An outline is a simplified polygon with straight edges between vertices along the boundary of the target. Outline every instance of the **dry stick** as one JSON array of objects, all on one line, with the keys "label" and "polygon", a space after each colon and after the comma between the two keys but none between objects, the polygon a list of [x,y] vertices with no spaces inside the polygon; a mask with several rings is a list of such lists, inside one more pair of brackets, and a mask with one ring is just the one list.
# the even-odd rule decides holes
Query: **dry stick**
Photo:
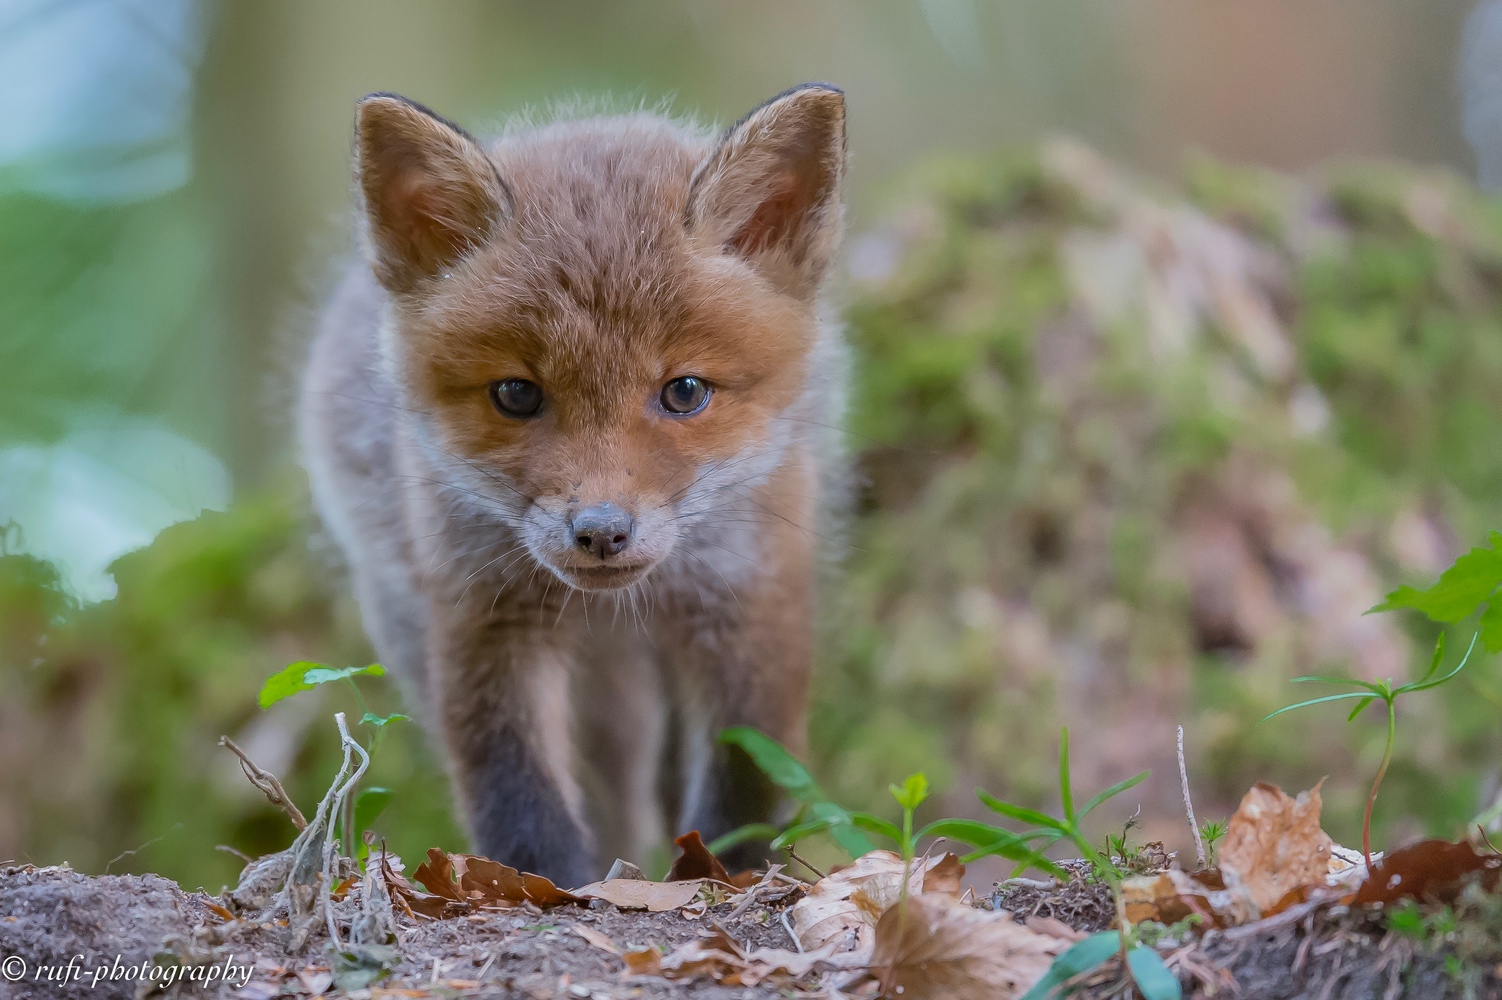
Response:
[{"label": "dry stick", "polygon": [[796,853],[790,844],[784,848],[792,859],[796,861],[812,873],[819,879],[826,878],[825,874],[811,865],[803,859]]},{"label": "dry stick", "polygon": [[1195,841],[1198,865],[1202,869],[1206,867],[1207,860],[1203,842],[1193,809],[1184,750],[1184,731],[1181,724],[1177,729],[1177,750],[1183,796],[1189,824]]},{"label": "dry stick", "polygon": [[239,758],[243,772],[248,780],[265,795],[271,803],[283,809],[300,832],[307,827],[307,821],[296,805],[287,794],[276,776],[256,765],[240,747],[227,736],[220,736],[219,745],[228,749]]},{"label": "dry stick", "polygon": [[[336,951],[342,950],[343,946],[338,932],[331,895],[338,858],[333,831],[333,817],[339,813],[352,790],[364,775],[370,761],[368,753],[348,732],[344,712],[335,713],[335,720],[340,734],[344,756],[343,762],[336,782],[337,790],[331,789],[330,794],[333,798],[332,808],[329,813],[323,848],[323,874],[321,890],[329,936]],[[344,777],[351,760],[352,750],[361,760],[342,785],[338,784],[339,779]]]}]

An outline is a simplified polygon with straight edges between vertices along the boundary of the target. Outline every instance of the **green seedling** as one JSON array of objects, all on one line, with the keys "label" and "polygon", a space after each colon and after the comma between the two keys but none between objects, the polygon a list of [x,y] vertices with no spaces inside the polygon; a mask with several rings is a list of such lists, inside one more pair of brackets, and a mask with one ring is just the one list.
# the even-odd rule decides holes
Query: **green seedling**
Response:
[{"label": "green seedling", "polygon": [[[1407,608],[1419,611],[1434,621],[1453,626],[1478,613],[1478,632],[1484,649],[1490,653],[1502,652],[1502,600],[1498,599],[1502,590],[1502,532],[1494,530],[1488,533],[1488,545],[1476,547],[1458,558],[1431,587],[1422,590],[1405,585],[1387,595],[1383,603],[1367,612],[1373,613]],[[1502,800],[1473,819],[1470,824],[1489,828],[1502,818]],[[1498,702],[1498,695],[1474,677],[1472,683],[1483,696]]]},{"label": "green seedling", "polygon": [[1364,711],[1379,701],[1386,707],[1386,736],[1383,756],[1369,792],[1363,821],[1362,842],[1364,859],[1369,870],[1372,864],[1370,831],[1374,805],[1383,780],[1391,762],[1396,741],[1396,702],[1399,697],[1436,687],[1455,677],[1466,665],[1479,637],[1479,633],[1473,636],[1465,655],[1455,667],[1446,673],[1439,674],[1445,651],[1445,635],[1440,634],[1429,667],[1421,679],[1396,687],[1392,678],[1374,681],[1321,676],[1306,676],[1293,679],[1295,683],[1325,683],[1353,685],[1358,689],[1306,700],[1280,709],[1266,716],[1262,721],[1299,709],[1342,700],[1356,700],[1355,704],[1346,721],[1353,721]]},{"label": "green seedling", "polygon": [[1044,852],[1061,840],[1070,840],[1091,865],[1097,877],[1116,887],[1122,878],[1122,872],[1108,857],[1091,843],[1081,829],[1081,821],[1098,806],[1137,785],[1150,775],[1149,771],[1141,772],[1098,793],[1077,811],[1075,807],[1070,770],[1068,727],[1061,730],[1058,778],[1062,817],[1056,818],[1040,811],[1001,800],[981,790],[976,793],[986,807],[1010,819],[1026,824],[1032,824],[1034,828],[1016,836],[1026,842],[1042,840],[1042,846],[1019,860],[1014,876],[1031,867],[1065,881],[1069,878],[1068,872],[1046,858]]},{"label": "green seedling", "polygon": [[[1101,791],[1076,812],[1070,774],[1068,730],[1061,730],[1059,783],[1064,815],[1061,819],[1001,800],[977,789],[981,803],[1008,818],[1034,826],[1021,834],[975,820],[939,819],[914,831],[915,814],[930,794],[927,777],[920,772],[888,788],[902,812],[901,825],[866,812],[847,810],[828,799],[804,765],[777,741],[755,729],[739,726],[720,733],[720,742],[741,747],[772,782],[801,804],[792,821],[784,827],[755,823],[733,831],[707,845],[713,853],[750,839],[770,836],[773,849],[789,848],[797,842],[820,833],[828,833],[855,858],[874,849],[867,833],[892,842],[904,859],[906,872],[922,840],[938,836],[970,845],[975,849],[961,858],[966,862],[993,855],[1017,862],[1017,873],[1032,867],[1066,881],[1070,873],[1045,857],[1047,849],[1066,838],[1082,851],[1099,877],[1119,893],[1122,872],[1084,836],[1079,823],[1094,809],[1145,780],[1151,772],[1143,772]],[[1130,930],[1099,933],[1078,943],[1057,958],[1047,974],[1023,1000],[1042,1000],[1055,996],[1069,979],[1098,967],[1117,954],[1124,955],[1124,966],[1146,1000],[1182,1000],[1177,979],[1163,964],[1156,951],[1135,938]]]},{"label": "green seedling", "polygon": [[[406,714],[396,713],[382,716],[372,712],[354,678],[362,676],[384,676],[386,672],[380,663],[356,667],[335,668],[312,661],[296,661],[268,678],[258,696],[259,706],[265,709],[291,696],[329,684],[344,683],[353,693],[362,713],[359,724],[371,727],[374,733],[365,749],[373,762],[390,723],[411,719]],[[367,787],[347,800],[343,815],[339,820],[339,839],[357,860],[364,860],[370,850],[362,835],[370,827],[389,804],[392,796],[389,788]]]},{"label": "green seedling", "polygon": [[1217,852],[1216,845],[1225,835],[1227,831],[1226,823],[1219,821],[1208,821],[1200,827],[1200,833],[1204,843],[1207,855],[1206,863],[1213,867],[1217,862]]},{"label": "green seedling", "polygon": [[1067,984],[1070,980],[1099,968],[1116,955],[1122,955],[1124,966],[1144,1000],[1182,1000],[1182,991],[1177,978],[1164,964],[1154,948],[1137,939],[1128,931],[1113,930],[1096,933],[1073,945],[1056,959],[1042,978],[1023,996],[1021,1000],[1055,1000],[1073,991]]},{"label": "green seedling", "polygon": [[[1043,855],[1059,840],[1069,840],[1090,864],[1096,877],[1110,886],[1119,903],[1123,872],[1111,858],[1113,850],[1125,865],[1129,860],[1126,842],[1130,821],[1119,838],[1109,836],[1105,853],[1093,845],[1080,827],[1084,818],[1096,808],[1145,780],[1151,772],[1143,771],[1096,794],[1077,811],[1073,796],[1068,727],[1061,729],[1058,780],[1062,817],[1053,817],[1045,813],[998,799],[981,790],[977,794],[987,807],[1008,818],[1035,827],[1017,836],[1026,842],[1041,838],[1043,845],[1019,861],[1014,876],[1031,866],[1066,882],[1070,874]],[[1145,1000],[1181,1000],[1182,992],[1176,976],[1166,968],[1156,951],[1135,937],[1130,926],[1123,921],[1123,930],[1102,932],[1080,942],[1061,955],[1023,1000],[1040,1000],[1061,995],[1067,981],[1101,966],[1114,955],[1121,954],[1125,968]]]},{"label": "green seedling", "polygon": [[970,819],[938,819],[914,831],[914,815],[929,793],[927,778],[922,774],[911,775],[902,786],[891,786],[891,791],[903,813],[903,826],[868,812],[849,810],[830,800],[801,762],[777,741],[752,727],[736,727],[720,733],[720,742],[740,747],[772,782],[785,791],[800,805],[786,825],[752,824],[733,830],[707,845],[715,853],[747,840],[767,838],[774,849],[790,849],[799,842],[819,834],[827,834],[854,859],[876,849],[869,834],[889,841],[905,859],[912,859],[919,843],[930,837],[942,837],[974,848],[961,859],[967,863],[992,854],[1019,861],[1035,854],[1027,840],[1003,828]]}]

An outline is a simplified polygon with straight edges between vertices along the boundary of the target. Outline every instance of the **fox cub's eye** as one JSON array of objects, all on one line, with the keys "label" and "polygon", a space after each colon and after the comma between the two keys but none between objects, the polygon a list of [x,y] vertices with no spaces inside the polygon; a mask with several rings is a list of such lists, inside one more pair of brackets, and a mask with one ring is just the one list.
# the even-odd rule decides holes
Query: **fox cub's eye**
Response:
[{"label": "fox cub's eye", "polygon": [[686,376],[672,379],[664,386],[660,398],[661,404],[668,412],[681,415],[693,414],[703,408],[711,394],[710,386],[702,379],[692,376]]},{"label": "fox cub's eye", "polygon": [[520,379],[508,379],[492,383],[489,388],[492,401],[498,410],[507,416],[523,418],[535,415],[541,407],[543,400],[542,388],[532,381]]}]

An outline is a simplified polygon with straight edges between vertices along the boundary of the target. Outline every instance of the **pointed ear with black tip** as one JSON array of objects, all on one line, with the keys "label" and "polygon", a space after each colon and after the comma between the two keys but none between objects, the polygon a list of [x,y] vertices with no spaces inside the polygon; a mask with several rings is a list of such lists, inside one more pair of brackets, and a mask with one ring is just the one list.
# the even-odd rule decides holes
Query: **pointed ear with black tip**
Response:
[{"label": "pointed ear with black tip", "polygon": [[842,215],[841,192],[846,160],[845,103],[842,91],[827,84],[808,84],[789,91],[756,108],[731,129],[694,173],[685,218],[690,235],[748,261],[779,289],[802,299],[814,297],[838,241]]},{"label": "pointed ear with black tip", "polygon": [[486,240],[510,212],[511,196],[490,158],[471,135],[421,105],[394,94],[376,93],[363,98],[357,107],[356,138],[357,173],[364,200],[375,276],[386,289],[399,294],[413,291],[423,280],[436,276]]}]

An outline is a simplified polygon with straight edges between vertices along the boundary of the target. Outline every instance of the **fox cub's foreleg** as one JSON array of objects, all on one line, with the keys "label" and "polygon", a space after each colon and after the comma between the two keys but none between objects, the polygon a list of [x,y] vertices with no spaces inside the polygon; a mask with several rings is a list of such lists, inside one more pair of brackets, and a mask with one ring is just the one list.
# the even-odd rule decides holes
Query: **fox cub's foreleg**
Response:
[{"label": "fox cub's foreleg", "polygon": [[572,773],[571,719],[569,687],[572,652],[562,635],[551,626],[558,610],[540,602],[529,611],[501,600],[492,611],[490,603],[460,599],[433,602],[429,660],[455,782],[476,851],[522,870],[543,875],[568,888],[584,884],[595,878],[591,841],[583,825],[581,795]]},{"label": "fox cub's foreleg", "polygon": [[[812,652],[811,572],[806,560],[706,611],[688,598],[668,626],[673,639],[663,644],[681,720],[678,752],[683,782],[678,832],[698,829],[706,842],[742,825],[773,820],[779,793],[741,749],[718,743],[718,733],[728,726],[755,726],[802,756],[806,737],[806,708]],[[727,852],[723,859],[732,871],[766,864],[767,842],[748,842]]]}]

